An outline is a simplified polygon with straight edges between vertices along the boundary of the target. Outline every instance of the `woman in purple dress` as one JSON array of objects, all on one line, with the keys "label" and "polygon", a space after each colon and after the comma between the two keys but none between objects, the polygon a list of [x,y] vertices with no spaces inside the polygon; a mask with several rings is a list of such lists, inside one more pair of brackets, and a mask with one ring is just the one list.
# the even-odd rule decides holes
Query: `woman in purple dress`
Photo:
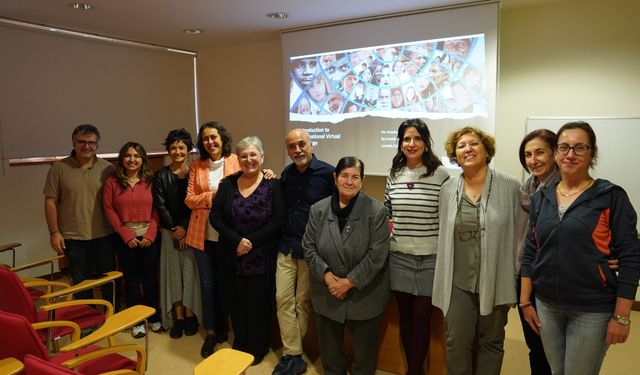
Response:
[{"label": "woman in purple dress", "polygon": [[213,201],[209,219],[212,225],[219,233],[220,249],[218,267],[221,308],[230,314],[235,336],[232,348],[254,355],[254,365],[259,364],[270,348],[271,312],[275,307],[275,277],[277,245],[286,221],[286,204],[280,179],[266,180],[260,168],[264,160],[262,144],[257,137],[247,137],[239,142],[236,150],[242,173],[224,178]]}]

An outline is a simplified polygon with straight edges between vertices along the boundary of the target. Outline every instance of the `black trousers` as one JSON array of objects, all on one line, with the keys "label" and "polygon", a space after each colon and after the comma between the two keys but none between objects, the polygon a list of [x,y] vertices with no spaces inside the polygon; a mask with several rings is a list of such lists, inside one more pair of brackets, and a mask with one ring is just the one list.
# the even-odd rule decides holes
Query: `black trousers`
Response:
[{"label": "black trousers", "polygon": [[[160,251],[155,242],[148,247],[143,248],[139,247],[131,248],[120,239],[120,245],[115,249],[123,272],[125,294],[127,307],[138,305],[144,305],[156,309],[155,314],[148,318],[150,323],[160,322],[159,299],[158,267],[160,258]],[[142,290],[139,286],[142,281]],[[142,236],[137,238],[141,240]]]},{"label": "black trousers", "polygon": [[241,276],[235,276],[233,288],[234,292],[230,315],[233,326],[234,336],[233,349],[239,350],[253,355],[256,359],[261,358],[268,352],[270,345],[271,321],[272,308],[269,300],[266,279],[265,275],[247,277]]},{"label": "black trousers", "polygon": [[346,326],[350,336],[355,357],[352,367],[351,375],[370,375],[374,374],[381,320],[381,314],[372,319],[366,320],[347,320],[343,323],[338,322],[315,312],[315,322],[318,336],[321,359],[325,375],[347,375],[347,366],[344,349],[344,331]]},{"label": "black trousers", "polygon": [[[64,252],[69,262],[69,268],[74,285],[79,283],[85,280],[93,274],[94,268],[98,275],[111,271],[115,271],[116,267],[114,245],[119,238],[115,238],[115,234],[106,236],[89,240],[74,240],[66,239]],[[103,299],[113,304],[113,283],[109,282],[101,286]],[[87,290],[73,294],[75,299],[94,299],[93,290]],[[120,297],[119,280],[116,278],[115,283],[116,287],[115,292],[115,312],[118,312],[120,307]]]},{"label": "black trousers", "polygon": [[[529,357],[530,366],[532,375],[551,375],[552,373],[544,351],[540,336],[532,329],[528,322],[525,321],[522,309],[518,308],[520,318],[526,343],[530,350]],[[517,278],[517,295],[519,300],[521,289],[521,278]],[[533,290],[530,299],[535,309],[535,290]]]}]

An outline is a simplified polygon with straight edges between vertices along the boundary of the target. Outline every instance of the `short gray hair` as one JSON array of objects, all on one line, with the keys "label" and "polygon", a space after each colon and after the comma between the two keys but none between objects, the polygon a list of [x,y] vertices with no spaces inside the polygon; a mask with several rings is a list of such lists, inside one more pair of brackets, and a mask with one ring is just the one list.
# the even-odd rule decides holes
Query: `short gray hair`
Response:
[{"label": "short gray hair", "polygon": [[236,154],[238,157],[242,150],[243,150],[249,146],[252,145],[256,148],[261,155],[264,155],[262,143],[258,137],[256,136],[250,136],[245,138],[240,141],[239,142],[236,147]]}]

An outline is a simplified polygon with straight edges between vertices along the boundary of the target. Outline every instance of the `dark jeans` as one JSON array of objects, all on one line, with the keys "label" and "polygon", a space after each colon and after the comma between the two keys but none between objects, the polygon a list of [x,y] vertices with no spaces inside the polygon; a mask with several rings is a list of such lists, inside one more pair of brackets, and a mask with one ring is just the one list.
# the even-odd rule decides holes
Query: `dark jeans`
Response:
[{"label": "dark jeans", "polygon": [[[65,245],[66,249],[64,251],[69,263],[69,268],[74,286],[93,275],[94,267],[97,274],[101,274],[116,270],[116,265],[114,247],[114,235],[109,235],[104,237],[88,240],[77,240],[65,239]],[[101,286],[103,299],[113,303],[113,283],[109,282]],[[93,290],[87,290],[73,294],[75,299],[94,299]],[[115,312],[119,311],[120,292],[118,279],[116,279]]]},{"label": "dark jeans", "polygon": [[[526,343],[530,350],[529,357],[530,366],[532,375],[551,375],[552,373],[543,348],[541,338],[531,327],[528,322],[524,321],[524,316],[521,308],[518,308],[520,318]],[[517,296],[519,301],[521,290],[521,278],[517,278]],[[532,290],[530,298],[534,308],[536,308],[535,290]]]},{"label": "dark jeans", "polygon": [[[147,319],[151,323],[160,322],[159,301],[159,294],[158,271],[160,255],[160,251],[155,242],[148,247],[143,248],[139,247],[131,248],[120,239],[120,243],[116,250],[119,262],[123,272],[125,294],[127,307],[138,305],[144,305],[156,309],[156,313]],[[142,281],[142,292],[140,287]],[[138,237],[139,241],[143,237]]]},{"label": "dark jeans", "polygon": [[218,288],[218,282],[216,252],[220,250],[217,242],[205,240],[205,247],[204,251],[194,248],[193,250],[199,270],[204,321],[204,326],[207,331],[215,331],[218,336],[223,336],[228,333],[228,315],[223,312],[220,306],[220,300]]}]

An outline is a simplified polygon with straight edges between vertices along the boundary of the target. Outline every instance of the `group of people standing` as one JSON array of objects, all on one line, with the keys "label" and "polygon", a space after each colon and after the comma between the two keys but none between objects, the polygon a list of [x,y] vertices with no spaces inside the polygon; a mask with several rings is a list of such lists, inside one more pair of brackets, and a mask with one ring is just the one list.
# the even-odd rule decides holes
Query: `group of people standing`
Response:
[{"label": "group of people standing", "polygon": [[[533,374],[597,374],[609,345],[627,341],[630,311],[640,276],[640,248],[636,228],[636,215],[623,189],[605,180],[588,176],[597,156],[596,137],[588,123],[576,122],[564,125],[556,134],[546,129],[525,136],[520,148],[521,165],[532,175],[523,185],[514,177],[489,167],[497,149],[493,136],[470,126],[451,133],[444,144],[448,158],[462,167],[462,175],[452,178],[434,153],[430,132],[423,120],[405,120],[398,129],[398,149],[390,167],[383,204],[361,192],[366,166],[357,157],[342,157],[335,168],[316,158],[308,132],[294,128],[284,140],[291,161],[278,180],[272,171],[262,169],[264,150],[257,136],[241,140],[232,154],[230,132],[216,121],[203,124],[196,139],[200,158],[187,165],[187,155],[193,147],[190,134],[183,129],[171,131],[164,142],[172,163],[152,174],[148,157],[140,144],[131,141],[122,147],[116,168],[95,156],[100,136],[95,126],[82,125],[73,132],[74,150],[70,157],[53,164],[45,188],[45,210],[53,249],[68,256],[74,284],[97,272],[115,269],[114,247],[123,271],[127,305],[144,304],[159,310],[149,320],[152,331],[170,327],[171,338],[196,334],[201,320],[207,333],[200,355],[211,356],[217,343],[228,341],[228,313],[235,329],[233,348],[253,354],[257,365],[270,350],[271,312],[276,309],[284,349],[272,375],[304,373],[303,342],[313,308],[324,373],[347,374],[343,332],[348,329],[355,355],[352,374],[374,373],[382,314],[394,292],[400,316],[400,334],[409,374],[421,374],[429,347],[431,314],[435,305],[444,312],[448,374],[471,374],[474,361],[477,374],[500,374],[508,311],[518,303]],[[132,331],[135,337],[146,334],[141,324]],[[478,335],[477,358],[473,361],[472,346]],[[155,244],[159,228],[161,243]],[[104,200],[94,202],[97,193]]]}]

